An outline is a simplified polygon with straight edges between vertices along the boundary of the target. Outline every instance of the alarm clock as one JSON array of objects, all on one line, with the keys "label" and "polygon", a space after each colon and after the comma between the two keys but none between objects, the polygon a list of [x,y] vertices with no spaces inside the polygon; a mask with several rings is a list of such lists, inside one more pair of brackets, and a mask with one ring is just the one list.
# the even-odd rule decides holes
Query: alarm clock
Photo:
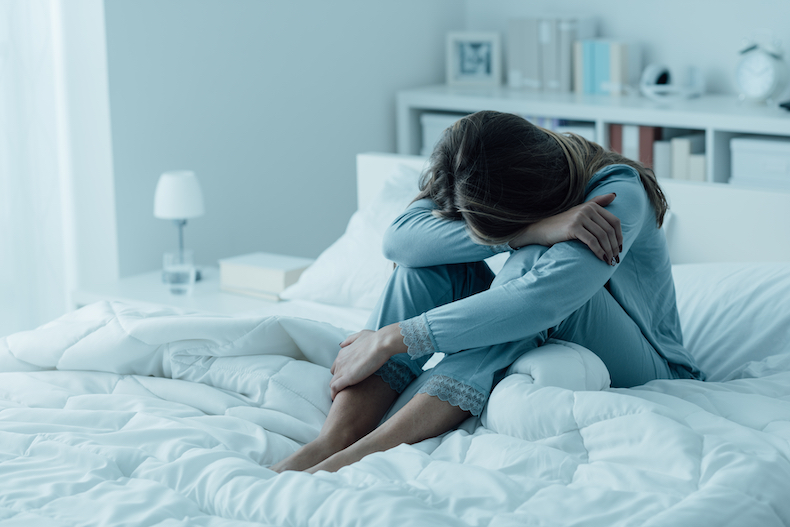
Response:
[{"label": "alarm clock", "polygon": [[747,40],[741,50],[738,64],[735,71],[735,79],[741,99],[756,102],[765,102],[777,96],[787,87],[788,77],[788,68],[783,59],[779,41],[773,38],[760,41],[754,40]]}]

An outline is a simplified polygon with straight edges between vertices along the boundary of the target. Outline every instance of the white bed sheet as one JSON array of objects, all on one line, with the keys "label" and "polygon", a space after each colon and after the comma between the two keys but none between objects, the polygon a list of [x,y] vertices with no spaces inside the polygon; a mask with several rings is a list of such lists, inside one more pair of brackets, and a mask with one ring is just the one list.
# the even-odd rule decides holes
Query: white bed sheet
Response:
[{"label": "white bed sheet", "polygon": [[67,316],[37,330],[0,339],[0,519],[19,525],[306,525],[789,525],[790,509],[790,349],[780,349],[749,369],[743,378],[726,382],[658,381],[630,390],[578,391],[540,384],[539,379],[523,374],[512,375],[497,386],[481,422],[469,419],[460,430],[414,445],[375,454],[335,474],[272,473],[266,467],[317,435],[330,404],[326,385],[337,344],[348,332],[326,324],[291,318],[182,316],[169,311],[100,303]]}]

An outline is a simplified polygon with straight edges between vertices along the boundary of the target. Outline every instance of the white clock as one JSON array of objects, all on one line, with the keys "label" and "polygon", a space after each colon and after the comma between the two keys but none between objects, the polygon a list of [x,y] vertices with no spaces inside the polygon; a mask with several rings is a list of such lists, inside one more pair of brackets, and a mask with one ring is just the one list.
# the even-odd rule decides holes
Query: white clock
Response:
[{"label": "white clock", "polygon": [[786,64],[782,59],[782,55],[777,42],[773,41],[767,44],[749,43],[741,52],[741,57],[735,71],[735,79],[741,99],[757,102],[764,102],[777,96],[786,88],[788,79],[788,69]]}]

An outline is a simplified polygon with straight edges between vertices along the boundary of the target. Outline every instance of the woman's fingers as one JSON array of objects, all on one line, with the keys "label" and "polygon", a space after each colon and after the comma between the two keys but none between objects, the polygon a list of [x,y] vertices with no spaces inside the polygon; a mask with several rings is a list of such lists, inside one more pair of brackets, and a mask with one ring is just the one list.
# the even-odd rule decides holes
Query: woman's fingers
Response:
[{"label": "woman's fingers", "polygon": [[606,220],[608,224],[612,226],[615,232],[617,246],[620,251],[622,250],[622,245],[623,241],[620,220],[613,214],[607,210],[602,208],[600,211],[601,216]]},{"label": "woman's fingers", "polygon": [[[620,220],[613,214],[604,208],[613,202],[616,197],[617,196],[613,193],[603,195],[594,197],[586,204],[590,204],[592,209],[606,221],[614,230],[614,234],[616,243],[612,243],[618,250],[614,252],[616,256],[621,249],[623,239],[622,238],[622,234]],[[598,223],[603,226],[605,226],[599,221]],[[599,207],[592,206],[593,203]],[[610,234],[612,233],[605,227]]]},{"label": "woman's fingers", "polygon": [[588,201],[596,203],[602,207],[609,205],[615,199],[616,195],[615,193],[606,194],[597,196],[595,196]]},{"label": "woman's fingers", "polygon": [[364,331],[365,330],[349,335],[345,340],[340,343],[340,347],[342,348],[347,346],[353,343]]},{"label": "woman's fingers", "polygon": [[[617,238],[616,230],[602,214],[602,210],[593,211],[586,221],[590,221],[590,228],[594,235],[598,238],[599,242],[607,256],[607,263],[611,263],[613,259],[619,263],[619,247],[620,243]],[[597,228],[593,230],[593,226]]]},{"label": "woman's fingers", "polygon": [[597,238],[593,233],[588,230],[582,230],[577,234],[577,239],[583,243],[599,258],[604,262],[609,263],[606,259],[606,255]]}]

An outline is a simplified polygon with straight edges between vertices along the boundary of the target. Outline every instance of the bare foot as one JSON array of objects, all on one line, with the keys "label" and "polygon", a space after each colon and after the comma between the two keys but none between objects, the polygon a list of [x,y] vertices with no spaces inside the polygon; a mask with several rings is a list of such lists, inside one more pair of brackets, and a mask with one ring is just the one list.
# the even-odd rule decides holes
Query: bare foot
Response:
[{"label": "bare foot", "polygon": [[305,445],[290,456],[274,465],[269,468],[272,470],[279,473],[289,470],[298,471],[305,470],[323,461],[337,452],[342,449],[345,445],[331,446],[329,442],[319,437],[315,440]]}]

